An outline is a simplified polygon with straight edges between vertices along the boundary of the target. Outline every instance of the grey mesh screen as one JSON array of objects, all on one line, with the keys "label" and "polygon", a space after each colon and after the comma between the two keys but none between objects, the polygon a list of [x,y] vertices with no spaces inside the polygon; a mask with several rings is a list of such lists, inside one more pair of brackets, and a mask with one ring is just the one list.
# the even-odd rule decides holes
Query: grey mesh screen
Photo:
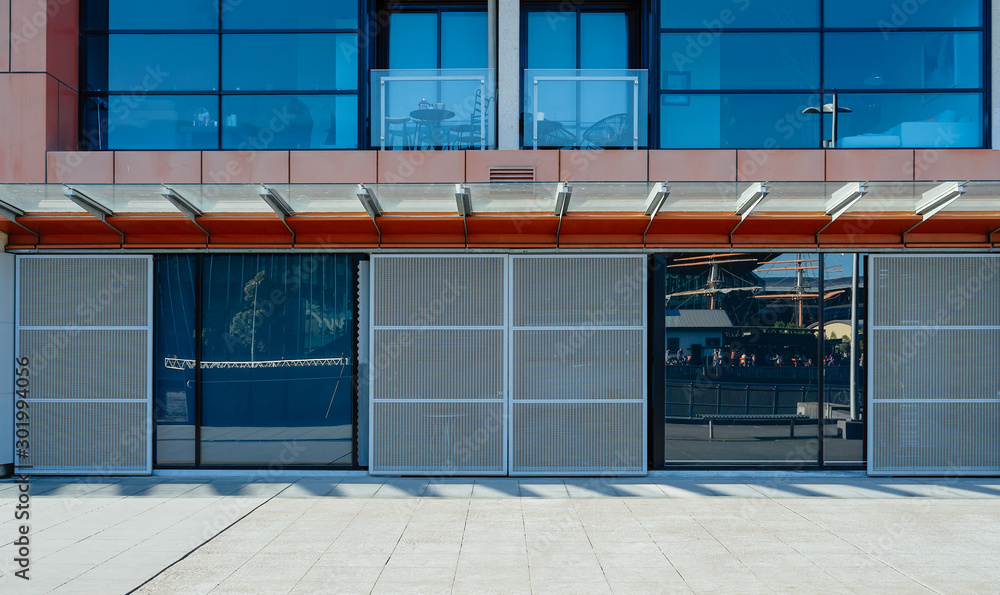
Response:
[{"label": "grey mesh screen", "polygon": [[512,256],[511,260],[512,332],[511,362],[512,398],[510,428],[511,453],[510,470],[512,475],[554,474],[579,475],[646,473],[645,356],[645,257],[568,256],[562,257]]},{"label": "grey mesh screen", "polygon": [[374,255],[371,262],[372,297],[371,372],[371,447],[369,467],[372,474],[401,473],[436,474],[506,474],[505,441],[505,354],[506,336],[504,298],[505,256],[416,256]]},{"label": "grey mesh screen", "polygon": [[882,255],[870,257],[870,333],[867,348],[871,350],[869,381],[869,473],[876,474],[918,475],[923,474],[995,474],[1000,471],[1000,377],[993,357],[1000,334],[1000,260],[994,256],[946,255],[922,256]]},{"label": "grey mesh screen", "polygon": [[18,256],[17,353],[30,359],[30,447],[17,458],[18,470],[32,473],[119,474],[151,472],[150,442],[151,422],[150,347],[152,310],[150,306],[151,258],[147,256],[60,256]]}]

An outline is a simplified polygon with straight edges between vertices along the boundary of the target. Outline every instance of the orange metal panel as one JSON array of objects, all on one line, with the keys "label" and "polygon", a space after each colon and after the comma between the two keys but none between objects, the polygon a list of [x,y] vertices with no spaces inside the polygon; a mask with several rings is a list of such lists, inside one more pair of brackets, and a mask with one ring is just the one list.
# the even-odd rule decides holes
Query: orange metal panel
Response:
[{"label": "orange metal panel", "polygon": [[46,119],[45,128],[46,148],[49,150],[57,150],[59,147],[59,82],[54,78],[49,75],[46,79],[45,113]]},{"label": "orange metal panel", "polygon": [[120,184],[164,183],[183,184],[201,184],[201,151],[115,151],[114,156],[114,182]]},{"label": "orange metal panel", "polygon": [[648,151],[642,150],[560,150],[560,173],[561,181],[647,181],[648,161]]},{"label": "orange metal panel", "polygon": [[825,151],[826,163],[826,179],[832,181],[908,181],[914,178],[914,151],[907,149],[835,149]]},{"label": "orange metal panel", "polygon": [[72,89],[78,89],[79,57],[79,0],[49,0],[43,3],[36,1],[35,6],[43,5],[48,10],[46,28],[46,71]]},{"label": "orange metal panel", "polygon": [[775,150],[762,149],[758,150],[738,150],[738,179],[746,181],[823,181],[825,177],[825,160],[823,151],[809,150]]},{"label": "orange metal panel", "polygon": [[922,149],[916,151],[914,159],[915,171],[915,179],[920,180],[939,180],[943,181],[954,180],[958,181],[967,180],[996,180],[1000,175],[1000,151],[993,149]]},{"label": "orange metal panel", "polygon": [[379,237],[375,227],[370,218],[366,216],[349,215],[341,216],[323,216],[303,215],[288,218],[287,223],[296,233],[296,245],[335,246],[377,246]]},{"label": "orange metal panel", "polygon": [[551,215],[476,215],[467,219],[470,246],[522,246],[555,245],[558,219]]},{"label": "orange metal panel", "polygon": [[231,213],[233,214],[214,214],[198,217],[199,224],[211,233],[211,245],[231,245],[235,244],[252,246],[257,245],[292,245],[292,234],[276,215],[252,215]]},{"label": "orange metal panel", "polygon": [[377,151],[378,183],[465,183],[465,151]]},{"label": "orange metal panel", "polygon": [[443,244],[465,246],[465,233],[461,217],[455,216],[395,216],[380,217],[377,222],[382,234],[382,245],[393,244],[406,244],[410,245],[427,244]]},{"label": "orange metal panel", "polygon": [[83,152],[72,151],[68,152],[51,151],[46,154],[48,179],[49,183],[107,184],[113,183],[114,153],[105,151]]},{"label": "orange metal panel", "polygon": [[648,176],[650,180],[675,182],[726,181],[736,181],[737,154],[736,150],[650,150],[649,155]]},{"label": "orange metal panel", "polygon": [[290,183],[368,183],[377,181],[377,152],[373,151],[290,151]]},{"label": "orange metal panel", "polygon": [[207,184],[212,183],[222,184],[239,183],[245,184],[262,183],[287,183],[289,179],[289,151],[203,151],[202,156],[202,181]]},{"label": "orange metal panel", "polygon": [[204,232],[200,229],[189,219],[182,215],[123,215],[109,218],[110,223],[125,233],[125,241],[127,245],[140,244],[164,244],[168,245],[187,244],[206,246],[207,238]]},{"label": "orange metal panel", "polygon": [[46,56],[48,17],[46,13],[46,2],[39,3],[38,0],[11,0],[10,13],[11,37],[10,59],[11,65],[10,72],[24,72],[43,73],[47,71]]},{"label": "orange metal panel", "polygon": [[4,117],[0,117],[0,181],[8,183],[45,183],[46,117],[46,87],[48,77],[44,74],[12,74],[0,74],[0,104],[4,111]]},{"label": "orange metal panel", "polygon": [[78,95],[74,90],[64,84],[60,84],[58,94],[58,134],[57,149],[68,151],[76,151],[79,147],[78,141],[79,137],[78,118]]}]

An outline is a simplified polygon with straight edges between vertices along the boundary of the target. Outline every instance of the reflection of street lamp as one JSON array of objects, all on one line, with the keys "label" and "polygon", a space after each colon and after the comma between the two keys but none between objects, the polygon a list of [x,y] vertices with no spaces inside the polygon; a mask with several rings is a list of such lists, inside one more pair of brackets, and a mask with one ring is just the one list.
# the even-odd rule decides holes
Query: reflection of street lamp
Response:
[{"label": "reflection of street lamp", "polygon": [[828,113],[832,114],[832,124],[831,139],[828,143],[824,140],[824,144],[831,148],[835,148],[836,144],[838,125],[838,113],[849,113],[853,111],[848,108],[838,106],[838,96],[835,92],[832,96],[832,102],[824,104],[821,108],[813,106],[807,108],[802,111],[803,114],[823,114]]}]

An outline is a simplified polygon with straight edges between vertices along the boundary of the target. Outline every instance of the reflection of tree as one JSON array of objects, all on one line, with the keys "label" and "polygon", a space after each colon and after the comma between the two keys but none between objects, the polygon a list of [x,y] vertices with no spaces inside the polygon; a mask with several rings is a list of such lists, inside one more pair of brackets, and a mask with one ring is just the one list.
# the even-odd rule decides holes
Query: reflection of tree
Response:
[{"label": "reflection of tree", "polygon": [[[261,285],[266,279],[266,270],[261,270],[249,281],[245,285],[243,289],[243,303],[250,303],[250,309],[237,312],[233,317],[229,331],[231,336],[238,339],[239,344],[250,346],[252,362],[255,350],[261,354],[267,353],[266,343],[262,341],[256,344],[256,322],[259,315],[263,323],[265,306],[258,307],[258,295],[268,296],[270,292],[266,290],[261,294],[259,290]],[[267,301],[266,305],[273,309],[274,305]]]}]

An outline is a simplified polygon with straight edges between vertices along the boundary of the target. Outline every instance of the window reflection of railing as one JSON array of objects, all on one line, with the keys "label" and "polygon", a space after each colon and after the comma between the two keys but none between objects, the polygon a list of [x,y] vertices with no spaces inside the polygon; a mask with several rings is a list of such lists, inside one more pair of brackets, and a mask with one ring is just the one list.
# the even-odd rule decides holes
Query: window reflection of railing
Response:
[{"label": "window reflection of railing", "polygon": [[525,97],[523,134],[525,147],[538,148],[605,148],[638,149],[647,147],[647,70],[525,70]]},{"label": "window reflection of railing", "polygon": [[[237,362],[208,362],[202,361],[200,365],[201,369],[239,369],[262,368],[304,367],[313,366],[344,366],[351,365],[351,359],[346,357],[338,358],[323,358],[288,360],[255,361]],[[180,370],[187,369],[194,369],[195,361],[190,359],[174,358],[164,358],[164,368]]]},{"label": "window reflection of railing", "polygon": [[372,70],[371,77],[372,146],[383,150],[396,148],[407,149],[486,149],[494,146],[494,129],[491,125],[490,111],[494,98],[493,71],[488,69],[470,70],[397,70]]}]

